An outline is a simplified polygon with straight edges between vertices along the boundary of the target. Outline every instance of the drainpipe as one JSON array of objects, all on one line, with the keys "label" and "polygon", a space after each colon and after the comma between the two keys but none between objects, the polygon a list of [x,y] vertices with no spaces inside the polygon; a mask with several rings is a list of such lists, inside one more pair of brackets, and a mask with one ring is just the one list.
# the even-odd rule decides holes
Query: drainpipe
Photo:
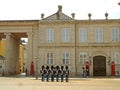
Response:
[{"label": "drainpipe", "polygon": [[77,76],[77,66],[76,53],[76,30],[77,32],[76,27],[76,19],[75,22],[75,76]]}]

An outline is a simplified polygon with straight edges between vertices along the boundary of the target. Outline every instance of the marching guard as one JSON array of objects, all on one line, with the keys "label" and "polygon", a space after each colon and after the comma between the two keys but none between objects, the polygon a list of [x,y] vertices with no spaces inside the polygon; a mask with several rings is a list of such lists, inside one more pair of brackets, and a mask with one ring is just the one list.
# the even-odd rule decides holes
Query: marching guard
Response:
[{"label": "marching guard", "polygon": [[42,66],[42,70],[40,71],[41,75],[41,80],[44,81],[45,73],[45,68],[46,67]]},{"label": "marching guard", "polygon": [[68,66],[66,66],[65,74],[66,82],[68,82],[69,74]]},{"label": "marching guard", "polygon": [[61,82],[63,82],[64,78],[64,68],[65,67],[61,66]]},{"label": "marching guard", "polygon": [[53,83],[54,79],[54,68],[55,67],[51,66],[51,72],[50,70],[51,76],[51,80]]},{"label": "marching guard", "polygon": [[46,80],[48,83],[49,79],[50,71],[49,66],[46,66]]},{"label": "marching guard", "polygon": [[56,79],[57,83],[59,80],[60,70],[59,66],[56,66]]}]

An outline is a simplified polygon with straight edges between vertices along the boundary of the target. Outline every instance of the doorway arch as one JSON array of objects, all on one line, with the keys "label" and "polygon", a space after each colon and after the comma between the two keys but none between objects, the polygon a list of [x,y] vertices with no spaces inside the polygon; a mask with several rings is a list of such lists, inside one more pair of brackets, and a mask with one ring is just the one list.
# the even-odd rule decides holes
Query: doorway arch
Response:
[{"label": "doorway arch", "polygon": [[98,55],[100,56],[97,56],[93,57],[93,76],[106,76],[106,57],[104,56]]}]

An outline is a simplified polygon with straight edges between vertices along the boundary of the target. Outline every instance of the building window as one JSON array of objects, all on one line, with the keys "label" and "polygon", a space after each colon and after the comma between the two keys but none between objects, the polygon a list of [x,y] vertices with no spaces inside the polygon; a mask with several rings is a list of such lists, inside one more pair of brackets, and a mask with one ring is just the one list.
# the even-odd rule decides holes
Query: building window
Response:
[{"label": "building window", "polygon": [[79,41],[83,43],[87,42],[87,30],[85,28],[81,28],[79,31]]},{"label": "building window", "polygon": [[47,42],[51,43],[52,42],[54,41],[54,30],[52,29],[48,29],[47,32]]},{"label": "building window", "polygon": [[117,28],[112,28],[112,41],[115,42],[119,42],[119,29]]},{"label": "building window", "polygon": [[96,32],[95,36],[96,34],[95,38],[96,42],[103,42],[103,30],[101,28],[97,28],[96,31]]},{"label": "building window", "polygon": [[87,53],[83,52],[81,52],[80,55],[80,64],[85,64],[85,63],[87,60]]},{"label": "building window", "polygon": [[62,58],[63,64],[69,64],[69,53],[65,52],[62,54]]},{"label": "building window", "polygon": [[63,30],[62,28],[62,42],[69,42],[69,29],[68,28],[64,28]]},{"label": "building window", "polygon": [[112,60],[116,63],[114,64],[120,64],[120,52],[113,52],[112,56]]},{"label": "building window", "polygon": [[53,53],[49,52],[47,54],[47,64],[53,64]]}]

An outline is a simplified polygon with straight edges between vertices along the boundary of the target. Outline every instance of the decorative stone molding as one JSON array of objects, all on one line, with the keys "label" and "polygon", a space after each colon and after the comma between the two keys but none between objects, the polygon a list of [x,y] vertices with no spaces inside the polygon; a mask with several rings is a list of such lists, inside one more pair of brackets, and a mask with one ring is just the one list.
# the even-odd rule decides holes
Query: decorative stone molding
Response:
[{"label": "decorative stone molding", "polygon": [[92,14],[90,13],[88,15],[90,21],[91,19]]},{"label": "decorative stone molding", "polygon": [[44,18],[44,14],[42,12],[41,17],[43,21]]},{"label": "decorative stone molding", "polygon": [[105,15],[107,21],[108,19],[108,13],[106,11]]},{"label": "decorative stone molding", "polygon": [[71,15],[74,20],[75,18],[75,13],[72,13]]}]

